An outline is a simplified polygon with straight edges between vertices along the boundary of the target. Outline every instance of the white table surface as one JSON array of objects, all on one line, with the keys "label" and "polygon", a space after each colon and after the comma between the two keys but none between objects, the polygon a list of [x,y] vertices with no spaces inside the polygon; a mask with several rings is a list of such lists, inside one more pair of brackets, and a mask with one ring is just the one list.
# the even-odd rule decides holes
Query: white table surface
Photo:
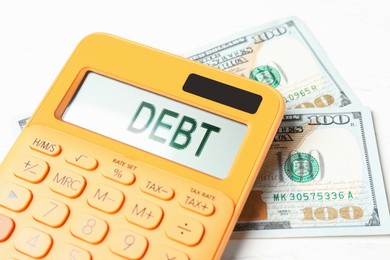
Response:
[{"label": "white table surface", "polygon": [[[87,34],[98,31],[107,32],[176,54],[184,53],[237,32],[287,16],[297,16],[306,24],[317,39],[338,71],[364,105],[369,106],[372,110],[386,188],[390,195],[390,118],[389,114],[390,86],[390,21],[388,1],[384,0],[321,0],[313,1],[297,0],[293,1],[285,0],[220,0],[174,1],[170,0],[114,1],[48,1],[36,0],[32,1],[0,0],[0,159],[4,156],[15,136],[9,126],[9,119],[20,114],[31,113],[41,100],[77,43]],[[390,236],[373,236],[369,237],[348,237],[267,239],[230,241],[223,258],[231,259],[388,259],[390,252]]]}]

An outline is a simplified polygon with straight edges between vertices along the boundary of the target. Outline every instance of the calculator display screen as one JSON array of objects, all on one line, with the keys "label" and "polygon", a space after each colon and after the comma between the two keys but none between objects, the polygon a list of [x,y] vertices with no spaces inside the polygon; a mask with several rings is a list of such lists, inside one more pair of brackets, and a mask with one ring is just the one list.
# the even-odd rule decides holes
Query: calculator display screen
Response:
[{"label": "calculator display screen", "polygon": [[170,160],[218,178],[223,179],[227,177],[236,155],[245,136],[247,129],[246,125],[183,103],[95,73],[89,72],[62,116],[63,120],[70,123]]}]

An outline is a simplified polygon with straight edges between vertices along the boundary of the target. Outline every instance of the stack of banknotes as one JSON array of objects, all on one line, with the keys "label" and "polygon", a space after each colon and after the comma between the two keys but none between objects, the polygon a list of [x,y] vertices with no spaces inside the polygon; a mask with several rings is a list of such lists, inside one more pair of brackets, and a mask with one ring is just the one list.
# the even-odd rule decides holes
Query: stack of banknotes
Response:
[{"label": "stack of banknotes", "polygon": [[366,235],[390,234],[390,218],[370,108],[363,106],[334,68],[310,32],[300,20],[294,17],[289,17],[235,35],[184,55],[190,59],[270,85],[282,93],[286,104],[287,110],[264,163],[236,226],[233,238],[325,236]]},{"label": "stack of banknotes", "polygon": [[[184,55],[190,59],[265,83],[277,89],[284,97],[287,109],[267,156],[234,231],[233,238],[248,238],[364,235],[390,234],[390,217],[370,108],[363,106],[337,72],[305,25],[298,18],[290,17],[234,35],[226,39]],[[22,129],[28,118],[18,120],[18,124]]]}]

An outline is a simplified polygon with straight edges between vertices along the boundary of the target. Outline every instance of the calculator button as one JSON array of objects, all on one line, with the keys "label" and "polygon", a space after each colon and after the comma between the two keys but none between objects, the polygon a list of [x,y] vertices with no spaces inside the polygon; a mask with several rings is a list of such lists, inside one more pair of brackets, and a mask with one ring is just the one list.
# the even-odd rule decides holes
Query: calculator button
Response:
[{"label": "calculator button", "polygon": [[149,179],[144,179],[146,180],[141,181],[140,186],[141,190],[146,193],[154,196],[164,200],[169,200],[173,197],[174,193],[173,189],[170,187],[164,184],[159,183]]},{"label": "calculator button", "polygon": [[63,225],[69,215],[69,210],[68,206],[62,203],[49,198],[45,198],[38,201],[32,208],[32,214],[34,219],[42,223],[52,227],[58,227]]},{"label": "calculator button", "polygon": [[187,194],[180,199],[179,202],[182,207],[202,215],[209,216],[213,214],[215,209],[213,204],[207,200],[203,199],[200,197]]},{"label": "calculator button", "polygon": [[167,236],[173,240],[189,246],[193,246],[199,243],[203,237],[204,231],[204,225],[197,221],[182,215],[178,215],[174,218],[171,218],[168,223],[165,231]]},{"label": "calculator button", "polygon": [[152,203],[143,200],[137,199],[132,199],[129,202],[129,206],[126,211],[125,215],[127,220],[132,223],[140,226],[147,229],[153,229],[157,227],[160,223],[163,216],[163,212],[160,207]]},{"label": "calculator button", "polygon": [[66,154],[65,159],[68,163],[83,169],[88,170],[90,171],[95,169],[96,168],[98,164],[95,158],[94,158],[90,156],[79,152],[73,151]]},{"label": "calculator button", "polygon": [[119,229],[121,230],[117,230],[113,233],[109,242],[109,246],[112,252],[120,256],[130,259],[140,259],[145,253],[148,246],[148,242],[146,238],[141,235],[131,231],[123,229]]},{"label": "calculator button", "polygon": [[59,248],[54,255],[53,259],[60,260],[92,260],[91,256],[89,252],[85,250],[70,244],[61,244]]},{"label": "calculator button", "polygon": [[94,244],[101,242],[104,238],[108,230],[108,226],[106,222],[99,218],[89,214],[81,214],[76,217],[73,221],[70,228],[72,235],[87,242]]},{"label": "calculator button", "polygon": [[24,156],[16,163],[14,173],[17,177],[33,183],[38,183],[42,181],[46,176],[48,172],[49,168],[48,164],[44,161],[31,156]]},{"label": "calculator button", "polygon": [[15,248],[19,251],[29,256],[36,258],[41,258],[45,256],[49,251],[51,247],[52,243],[52,239],[49,235],[38,230],[33,228],[29,227],[22,229],[15,239]]},{"label": "calculator button", "polygon": [[56,156],[61,152],[61,148],[58,144],[42,138],[37,137],[32,140],[29,145],[31,149],[42,153],[46,155],[52,156]]},{"label": "calculator button", "polygon": [[32,194],[31,194],[30,190],[29,190],[18,185],[12,184],[13,183],[9,183],[7,184],[3,184],[0,188],[0,206],[2,206],[11,210],[18,212],[22,211],[27,208],[32,198]]},{"label": "calculator button", "polygon": [[122,205],[124,200],[124,196],[122,192],[115,189],[107,186],[105,185],[99,185],[94,188],[87,198],[88,204],[93,207],[102,211],[109,213],[113,213],[119,210]]},{"label": "calculator button", "polygon": [[107,167],[103,172],[103,176],[107,178],[117,182],[125,185],[129,185],[133,183],[135,181],[135,177],[133,173],[131,171],[127,170],[117,167]]},{"label": "calculator button", "polygon": [[80,175],[69,172],[57,172],[56,174],[52,176],[51,182],[50,185],[50,189],[58,193],[68,197],[73,198],[78,197],[82,192],[83,191],[86,184],[84,177],[80,176]]},{"label": "calculator button", "polygon": [[1,214],[0,215],[0,242],[7,240],[12,233],[14,229],[15,225],[14,221],[10,218]]},{"label": "calculator button", "polygon": [[189,259],[188,255],[182,252],[175,249],[169,247],[159,246],[154,248],[153,252],[149,252],[151,253],[148,255],[150,258],[150,259],[169,260],[189,260]]}]

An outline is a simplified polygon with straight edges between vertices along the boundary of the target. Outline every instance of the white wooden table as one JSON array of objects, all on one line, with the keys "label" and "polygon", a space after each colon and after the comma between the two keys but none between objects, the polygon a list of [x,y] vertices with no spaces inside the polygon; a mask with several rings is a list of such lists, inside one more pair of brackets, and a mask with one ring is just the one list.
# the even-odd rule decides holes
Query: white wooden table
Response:
[{"label": "white wooden table", "polygon": [[[287,16],[297,16],[309,27],[341,75],[364,105],[371,107],[373,114],[386,188],[390,192],[390,118],[389,114],[390,96],[390,25],[389,6],[386,0],[349,0],[341,1],[331,0],[303,1],[275,0],[271,1],[259,0],[219,0],[175,1],[171,0],[117,1],[51,1],[47,0],[23,1],[0,0],[0,158],[4,156],[15,136],[9,126],[9,119],[17,115],[31,112],[37,106],[78,41],[90,32],[101,31],[115,34],[154,47],[177,54],[184,53],[234,33]],[[225,253],[225,259],[362,259],[387,259],[390,252],[390,236],[366,237],[298,238],[231,241]]]}]

